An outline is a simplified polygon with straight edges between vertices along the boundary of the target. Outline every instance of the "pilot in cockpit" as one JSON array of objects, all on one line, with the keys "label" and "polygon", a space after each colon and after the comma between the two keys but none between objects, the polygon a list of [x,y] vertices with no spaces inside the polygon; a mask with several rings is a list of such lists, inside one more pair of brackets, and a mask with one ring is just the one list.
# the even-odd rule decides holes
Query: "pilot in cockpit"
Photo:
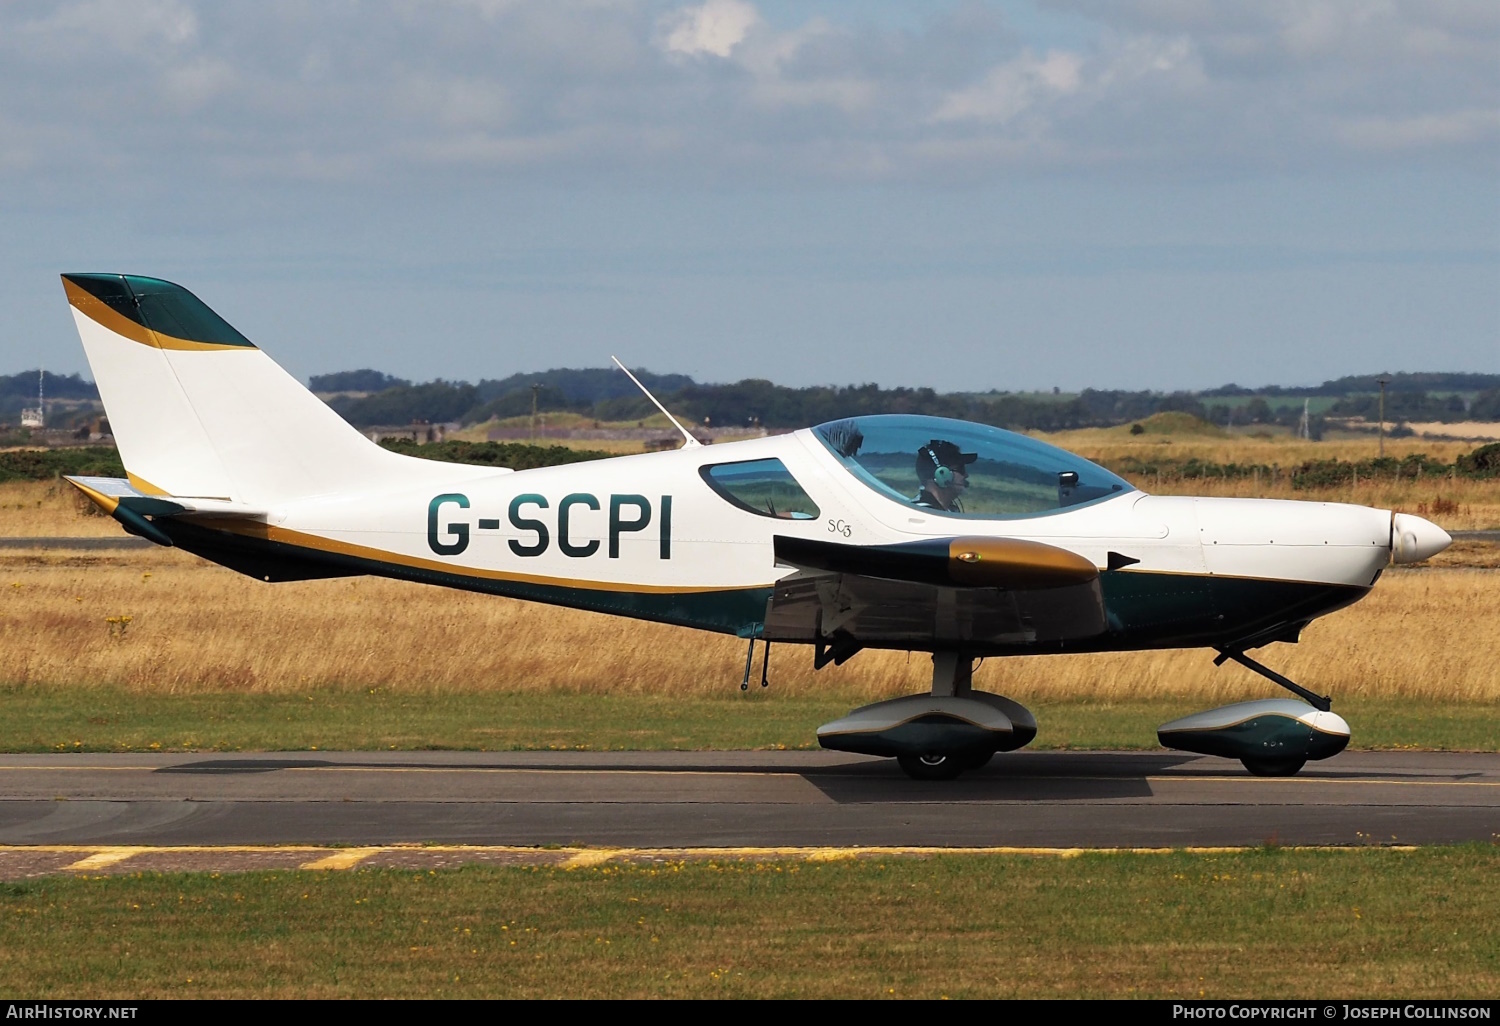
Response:
[{"label": "pilot in cockpit", "polygon": [[916,468],[920,489],[915,501],[917,505],[950,512],[963,512],[959,496],[968,486],[968,466],[977,460],[977,453],[962,453],[958,446],[947,440],[933,439],[917,451]]}]

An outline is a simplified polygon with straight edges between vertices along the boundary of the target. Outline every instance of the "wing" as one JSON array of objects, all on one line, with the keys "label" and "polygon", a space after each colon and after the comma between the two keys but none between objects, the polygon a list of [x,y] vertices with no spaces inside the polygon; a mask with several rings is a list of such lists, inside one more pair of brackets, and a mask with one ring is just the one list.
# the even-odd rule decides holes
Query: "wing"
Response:
[{"label": "wing", "polygon": [[851,651],[861,647],[928,649],[933,646],[1002,647],[1093,637],[1106,631],[1107,623],[1097,567],[1090,561],[1060,547],[1012,539],[954,538],[881,546],[854,546],[778,536],[775,540],[776,561],[799,571],[779,581],[768,604],[763,637],[773,641],[836,642]]}]

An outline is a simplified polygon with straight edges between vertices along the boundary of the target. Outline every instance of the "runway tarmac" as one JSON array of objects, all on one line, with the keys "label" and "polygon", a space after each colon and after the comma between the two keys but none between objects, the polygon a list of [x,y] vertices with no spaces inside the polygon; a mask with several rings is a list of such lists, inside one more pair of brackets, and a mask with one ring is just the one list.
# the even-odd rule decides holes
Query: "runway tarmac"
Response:
[{"label": "runway tarmac", "polygon": [[[999,755],[985,768],[948,783],[911,782],[890,760],[814,752],[514,753],[434,752],[0,756],[0,846],[60,850],[54,869],[86,859],[78,851],[126,846],[470,846],[671,849],[860,846],[1108,848],[1285,845],[1416,844],[1500,838],[1500,754],[1346,753],[1287,779],[1254,779],[1231,761],[1173,753],[1024,752]],[[8,855],[0,850],[0,877]]]}]

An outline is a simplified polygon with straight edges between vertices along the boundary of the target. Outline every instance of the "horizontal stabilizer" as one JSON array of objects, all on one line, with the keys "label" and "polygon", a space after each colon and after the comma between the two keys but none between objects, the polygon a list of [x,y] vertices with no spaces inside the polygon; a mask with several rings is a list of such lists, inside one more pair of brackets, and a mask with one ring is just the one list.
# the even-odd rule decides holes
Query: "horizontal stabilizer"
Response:
[{"label": "horizontal stabilizer", "polygon": [[129,532],[167,546],[173,545],[171,538],[152,522],[157,518],[206,516],[218,519],[238,519],[265,520],[267,510],[223,500],[145,494],[127,479],[78,476],[65,476],[66,480],[77,488],[101,509],[116,519]]},{"label": "horizontal stabilizer", "polygon": [[266,509],[224,500],[147,494],[140,491],[128,479],[64,476],[71,483],[107,512],[112,512],[117,505],[126,505],[140,513],[153,516],[173,516],[185,514],[202,514],[222,518],[264,519],[267,514]]}]

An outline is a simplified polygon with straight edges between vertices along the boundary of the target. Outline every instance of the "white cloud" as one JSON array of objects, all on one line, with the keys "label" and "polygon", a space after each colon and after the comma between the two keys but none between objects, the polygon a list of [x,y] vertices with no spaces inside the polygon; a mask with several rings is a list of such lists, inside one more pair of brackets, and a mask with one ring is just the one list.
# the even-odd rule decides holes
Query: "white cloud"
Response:
[{"label": "white cloud", "polygon": [[699,6],[685,8],[663,19],[662,47],[669,52],[691,56],[712,55],[726,59],[761,20],[759,12],[753,5],[742,0],[709,0]]},{"label": "white cloud", "polygon": [[161,89],[164,98],[178,109],[186,111],[200,108],[232,89],[236,80],[236,74],[229,62],[217,58],[195,57],[168,69],[162,76]]},{"label": "white cloud", "polygon": [[1341,126],[1340,135],[1343,140],[1358,148],[1379,151],[1405,150],[1457,145],[1486,140],[1492,143],[1500,141],[1500,111],[1492,109],[1469,109],[1440,114],[1434,114],[1405,118],[1368,118],[1351,121]]},{"label": "white cloud", "polygon": [[13,13],[21,15],[12,30],[32,44],[40,44],[55,52],[59,50],[78,52],[94,49],[111,49],[145,53],[165,45],[174,48],[193,43],[199,35],[199,20],[193,7],[184,0],[85,0],[52,6],[38,17],[26,18],[19,3]]},{"label": "white cloud", "polygon": [[819,181],[993,179],[1018,169],[1146,166],[1198,175],[1364,162],[1450,161],[1493,168],[1500,150],[1494,114],[1500,107],[1500,5],[1441,0],[1336,3],[1253,0],[1045,0],[1088,28],[1063,44],[1032,46],[999,12],[954,6],[916,27],[886,28],[855,17],[769,19],[747,0],[700,0],[668,11],[645,0],[364,0],[357,4],[306,5],[292,0],[3,0],[0,4],[0,169],[9,181],[42,171],[104,167],[154,183],[178,174],[389,179],[443,172],[486,182],[498,174],[614,181],[620,177]]},{"label": "white cloud", "polygon": [[1075,53],[1053,50],[1040,57],[1029,52],[994,68],[978,84],[945,96],[932,116],[938,121],[975,121],[1005,124],[1050,96],[1066,96],[1078,91],[1083,60]]},{"label": "white cloud", "polygon": [[493,130],[503,127],[514,115],[514,102],[504,85],[482,77],[442,75],[424,71],[403,76],[392,90],[392,100],[396,109],[409,116],[461,130],[480,128]]}]

